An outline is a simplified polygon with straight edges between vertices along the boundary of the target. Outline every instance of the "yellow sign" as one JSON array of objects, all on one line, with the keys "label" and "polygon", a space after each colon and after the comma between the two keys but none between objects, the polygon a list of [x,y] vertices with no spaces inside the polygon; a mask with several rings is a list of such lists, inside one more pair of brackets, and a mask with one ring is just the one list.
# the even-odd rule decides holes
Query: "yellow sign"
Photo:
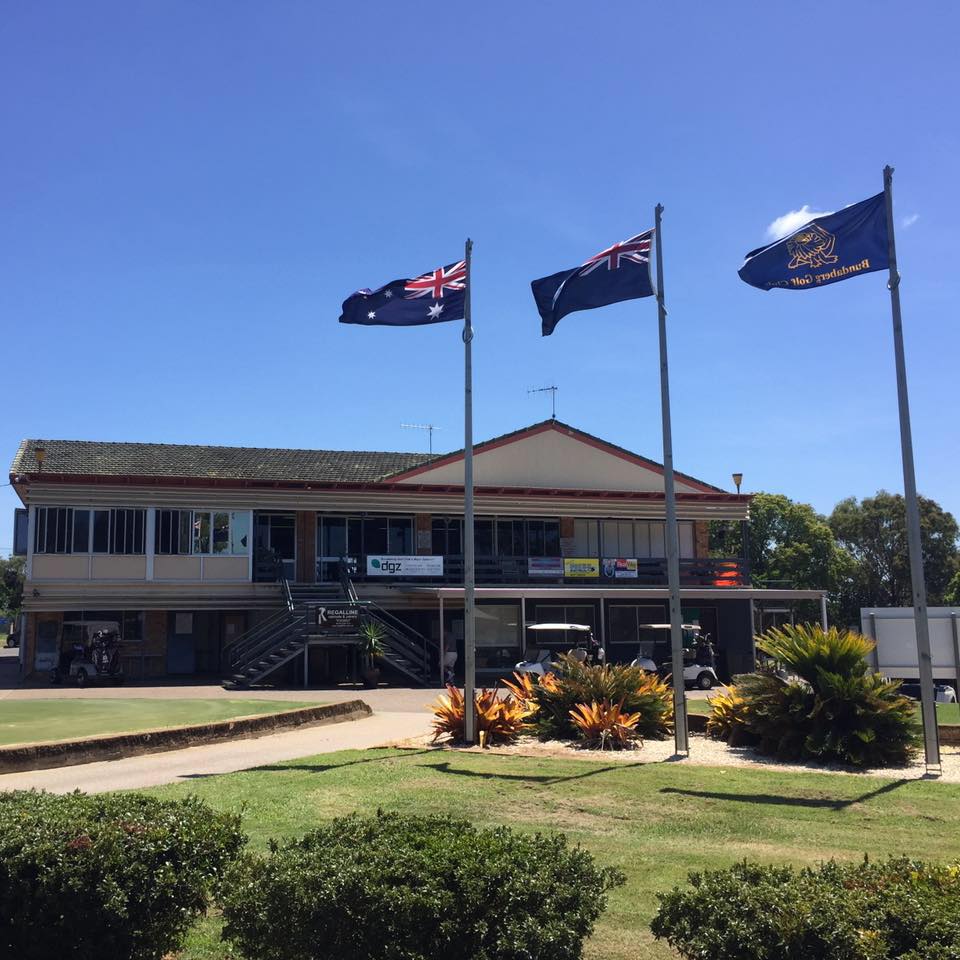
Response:
[{"label": "yellow sign", "polygon": [[564,558],[564,577],[573,578],[598,578],[600,574],[600,563],[599,559],[591,558]]}]

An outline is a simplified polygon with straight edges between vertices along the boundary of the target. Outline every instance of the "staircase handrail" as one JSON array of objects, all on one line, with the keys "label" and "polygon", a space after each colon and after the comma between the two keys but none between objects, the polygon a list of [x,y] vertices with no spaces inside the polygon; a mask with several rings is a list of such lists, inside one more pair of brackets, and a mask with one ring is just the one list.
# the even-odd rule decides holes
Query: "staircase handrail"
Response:
[{"label": "staircase handrail", "polygon": [[281,637],[298,628],[302,628],[305,617],[292,615],[287,609],[283,608],[272,615],[242,636],[223,652],[227,666],[234,669],[260,656],[278,643]]}]

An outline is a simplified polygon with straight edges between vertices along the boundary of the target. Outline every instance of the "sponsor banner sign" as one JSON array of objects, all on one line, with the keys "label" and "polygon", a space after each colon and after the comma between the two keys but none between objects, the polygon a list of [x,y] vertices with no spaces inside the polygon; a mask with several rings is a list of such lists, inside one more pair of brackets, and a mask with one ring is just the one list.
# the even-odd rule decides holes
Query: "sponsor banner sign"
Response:
[{"label": "sponsor banner sign", "polygon": [[367,576],[422,577],[443,576],[443,556],[367,556]]},{"label": "sponsor banner sign", "polygon": [[530,557],[528,560],[528,576],[561,577],[564,575],[564,566],[562,558],[536,557]]},{"label": "sponsor banner sign", "polygon": [[568,578],[598,578],[600,575],[600,560],[596,558],[564,558],[564,576]]},{"label": "sponsor banner sign", "polygon": [[317,606],[317,626],[322,630],[332,630],[348,628],[356,628],[360,626],[361,613],[360,608],[352,605]]},{"label": "sponsor banner sign", "polygon": [[604,558],[602,562],[602,568],[603,576],[608,579],[625,578],[638,578],[638,562],[636,558]]}]

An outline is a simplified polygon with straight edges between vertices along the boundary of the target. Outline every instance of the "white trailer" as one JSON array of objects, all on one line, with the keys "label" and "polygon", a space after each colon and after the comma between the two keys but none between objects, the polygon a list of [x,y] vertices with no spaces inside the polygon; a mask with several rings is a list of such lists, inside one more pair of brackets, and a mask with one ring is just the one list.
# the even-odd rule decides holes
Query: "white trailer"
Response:
[{"label": "white trailer", "polygon": [[[876,648],[870,656],[875,670],[890,678],[906,680],[919,680],[919,671],[914,612],[911,608],[861,608],[861,631],[876,642]],[[934,681],[940,683],[947,682],[956,685],[960,682],[960,607],[928,607],[930,642]]]}]

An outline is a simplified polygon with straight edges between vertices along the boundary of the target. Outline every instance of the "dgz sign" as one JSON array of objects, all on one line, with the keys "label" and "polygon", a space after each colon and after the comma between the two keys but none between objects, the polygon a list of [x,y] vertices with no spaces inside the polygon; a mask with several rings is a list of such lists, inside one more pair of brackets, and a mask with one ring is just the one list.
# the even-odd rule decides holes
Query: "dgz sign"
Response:
[{"label": "dgz sign", "polygon": [[331,630],[351,628],[356,629],[360,624],[361,612],[358,607],[345,605],[343,606],[321,606],[317,608],[317,626],[322,630]]}]

